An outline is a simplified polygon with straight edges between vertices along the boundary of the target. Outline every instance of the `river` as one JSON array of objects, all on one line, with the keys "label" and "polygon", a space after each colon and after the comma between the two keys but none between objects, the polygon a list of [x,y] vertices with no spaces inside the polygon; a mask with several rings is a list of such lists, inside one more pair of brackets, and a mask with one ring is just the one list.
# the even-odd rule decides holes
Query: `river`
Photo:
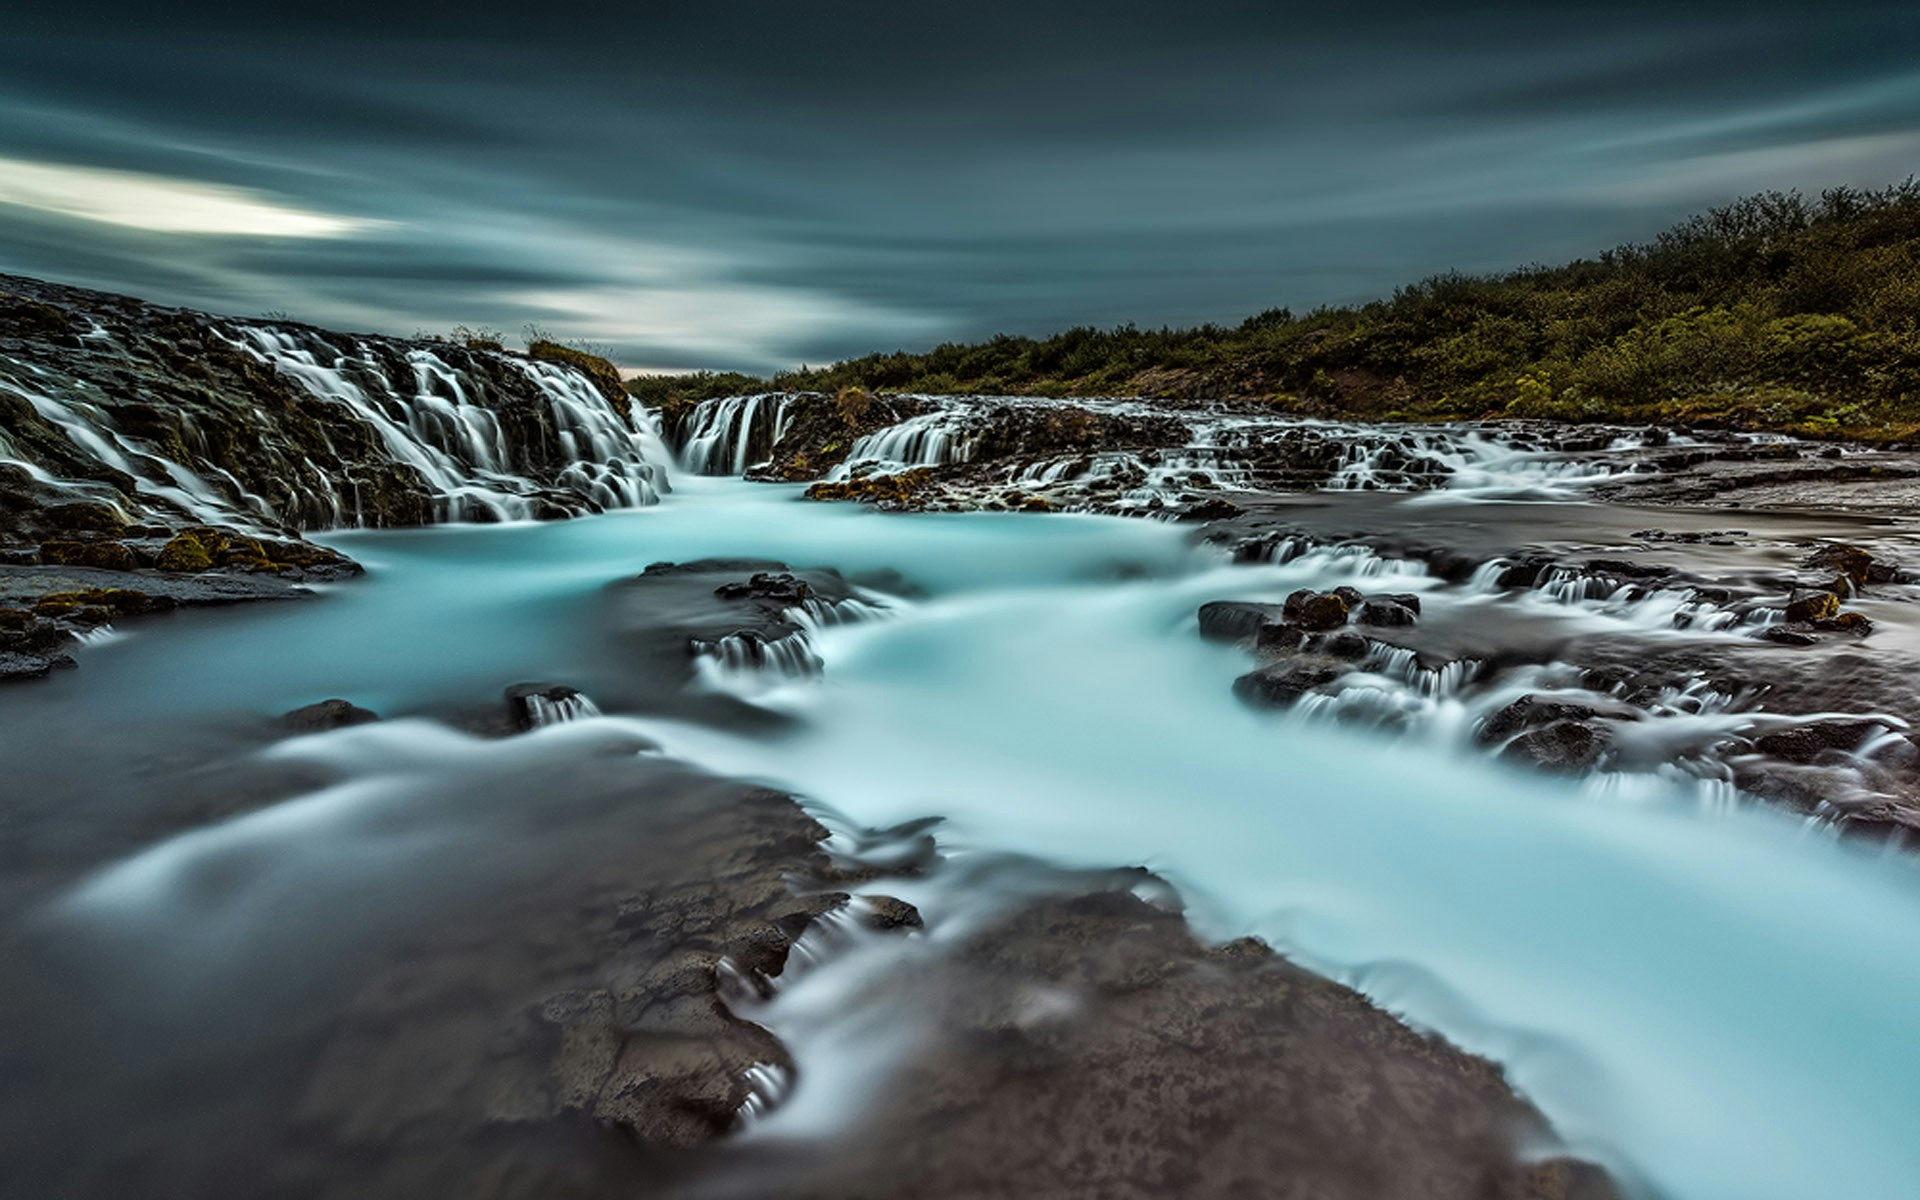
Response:
[{"label": "river", "polygon": [[[516,857],[566,855],[620,826],[542,797],[539,823],[516,822],[497,802],[449,803],[447,782],[584,753],[631,753],[649,743],[715,773],[765,780],[818,801],[833,820],[882,825],[938,814],[949,854],[1005,850],[1072,865],[1144,864],[1178,884],[1209,937],[1251,933],[1503,1066],[1578,1152],[1601,1159],[1632,1187],[1678,1200],[1897,1200],[1920,1182],[1919,874],[1908,857],[1842,844],[1791,817],[1652,772],[1596,784],[1507,771],[1457,746],[1465,713],[1441,694],[1395,696],[1416,717],[1371,733],[1310,712],[1260,713],[1230,694],[1245,655],[1195,637],[1194,610],[1210,599],[1272,599],[1396,569],[1368,556],[1311,553],[1284,564],[1230,565],[1170,523],[1086,515],[892,515],[802,501],[791,487],[689,477],[658,506],[571,521],[330,534],[321,539],[367,564],[368,575],[311,602],[176,614],[86,651],[83,670],[0,695],[0,769],[21,798],[8,867],[9,953],[60,959],[71,1021],[137,995],[144,1035],[14,1113],[50,1142],[80,1144],[89,1106],[154,1065],[246,1061],[298,982],[349,974],[369,939],[514,877]],[[638,685],[602,629],[605,585],[652,562],[749,555],[842,570],[887,605],[882,617],[817,632],[818,678],[706,680],[788,721],[712,721]],[[324,786],[210,824],[149,817],[163,751],[228,742],[247,754],[327,766]],[[456,734],[432,722],[524,678],[568,682],[610,711],[502,743]],[[336,695],[401,719],[252,749],[263,717]],[[1487,600],[1402,567],[1390,582],[1455,620],[1501,621]],[[791,1111],[815,1114],[835,1097],[806,1094],[836,1044],[818,1019],[795,1046],[803,1073]],[[165,1117],[168,1136],[216,1140],[230,1108],[192,1101]],[[1472,512],[1489,523],[1523,521],[1530,506],[1487,503]],[[777,1113],[749,1136],[803,1136]],[[237,1093],[269,1104],[274,1089],[247,1083]],[[15,1022],[9,1040],[51,1036]],[[1633,623],[1594,609],[1570,619]]]}]

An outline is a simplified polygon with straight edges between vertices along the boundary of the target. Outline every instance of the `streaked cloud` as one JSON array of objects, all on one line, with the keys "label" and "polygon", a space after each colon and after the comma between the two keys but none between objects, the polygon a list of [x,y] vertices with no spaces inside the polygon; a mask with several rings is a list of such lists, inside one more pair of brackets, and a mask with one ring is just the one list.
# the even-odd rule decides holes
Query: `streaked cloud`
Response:
[{"label": "streaked cloud", "polygon": [[99,167],[76,166],[0,157],[0,202],[73,218],[160,233],[285,238],[339,238],[378,226],[377,222],[308,210],[250,190]]},{"label": "streaked cloud", "polygon": [[[460,22],[375,0],[281,7],[184,0],[156,23],[145,0],[27,1],[44,9],[0,44],[0,267],[242,314],[277,308],[320,323],[404,333],[468,323],[517,330],[528,321],[611,345],[626,366],[753,368],[1078,324],[1234,322],[1260,309],[1362,300],[1441,269],[1484,270],[1590,254],[1755,188],[1893,182],[1920,166],[1920,29],[1907,4],[1871,0],[1540,3],[1534,0],[1388,0],[1356,8],[1277,0],[1199,0],[1176,10],[1149,0],[988,0],[907,10],[888,2],[609,5],[605,0],[555,0],[535,23],[500,0],[471,0]],[[32,181],[14,163],[59,173]]]}]

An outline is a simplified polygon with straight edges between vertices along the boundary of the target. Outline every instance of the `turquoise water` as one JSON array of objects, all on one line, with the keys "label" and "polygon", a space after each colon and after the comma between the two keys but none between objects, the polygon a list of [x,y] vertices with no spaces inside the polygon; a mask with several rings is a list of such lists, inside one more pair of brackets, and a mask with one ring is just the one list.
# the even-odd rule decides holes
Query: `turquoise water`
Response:
[{"label": "turquoise water", "polygon": [[[1896,1199],[1920,1192],[1920,874],[1911,860],[1844,847],[1773,811],[1704,807],[1694,792],[1652,781],[1607,792],[1501,770],[1424,739],[1365,734],[1242,707],[1228,691],[1245,658],[1194,636],[1192,614],[1201,602],[1345,581],[1352,564],[1227,567],[1191,547],[1177,526],[1086,516],[891,516],[799,502],[791,489],[692,479],[660,507],[566,523],[337,535],[332,542],[369,565],[369,576],[313,603],[173,617],[87,654],[84,668],[39,693],[3,697],[8,729],[120,726],[272,712],[333,694],[397,715],[489,700],[515,679],[547,678],[597,692],[617,688],[624,666],[599,628],[604,584],[662,560],[754,555],[859,574],[897,570],[916,592],[885,620],[823,632],[824,678],[788,684],[759,699],[796,719],[784,734],[752,734],[659,716],[616,716],[537,734],[516,751],[405,725],[309,740],[380,785],[386,813],[405,810],[410,775],[589,745],[602,752],[637,733],[710,770],[774,780],[872,825],[944,813],[946,845],[1014,850],[1074,864],[1145,863],[1179,883],[1209,934],[1258,933],[1409,1017],[1499,1061],[1580,1151],[1600,1156],[1654,1193],[1698,1200]],[[129,855],[51,902],[150,930],[165,961],[169,934],[111,896],[157,912],[204,860],[243,840],[285,871],[328,854],[359,797],[251,815]],[[406,873],[417,833],[354,820],[358,871]]]}]

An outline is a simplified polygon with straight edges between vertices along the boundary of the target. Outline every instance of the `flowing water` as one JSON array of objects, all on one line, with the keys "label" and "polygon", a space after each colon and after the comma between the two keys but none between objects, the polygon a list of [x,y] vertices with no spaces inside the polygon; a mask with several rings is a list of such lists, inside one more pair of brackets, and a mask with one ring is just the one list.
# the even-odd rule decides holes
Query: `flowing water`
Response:
[{"label": "flowing water", "polygon": [[[368,565],[368,577],[306,604],[175,615],[85,651],[83,670],[0,696],[0,769],[18,790],[9,938],[62,961],[70,1020],[135,1002],[143,1037],[101,1053],[14,1119],[56,1144],[145,1076],[252,1063],[223,1086],[260,1107],[274,1102],[266,1060],[276,1020],[351,972],[366,943],[509,887],[537,862],[568,861],[624,830],[620,814],[550,796],[538,781],[569,757],[657,753],[796,789],[863,825],[941,814],[949,852],[1015,851],[1070,865],[1146,864],[1179,884],[1208,935],[1254,934],[1501,1064],[1580,1152],[1599,1157],[1648,1194],[1700,1200],[1898,1199],[1920,1189],[1920,933],[1920,875],[1908,857],[1855,849],[1791,819],[1653,769],[1582,784],[1504,771],[1460,749],[1461,712],[1438,683],[1400,682],[1422,718],[1366,733],[1307,712],[1257,713],[1230,694],[1245,655],[1195,637],[1194,610],[1215,598],[1271,599],[1388,570],[1369,554],[1310,552],[1280,563],[1227,565],[1170,524],[1084,515],[885,515],[800,501],[794,488],[695,477],[653,507],[566,522],[334,534],[328,541]],[[751,694],[784,723],[715,722],[639,691],[603,629],[604,586],[653,562],[754,555],[870,580],[871,620],[806,622],[818,668],[766,681]],[[277,803],[180,830],[141,834],[150,808],[170,800],[155,762],[223,739],[242,754],[329,773]],[[824,1136],[818,1117],[856,1094],[821,1014],[795,1019],[798,1085],[748,1136]],[[483,741],[432,722],[526,678],[570,684],[595,701],[520,739]],[[402,719],[248,751],[262,718],[329,695]],[[1504,619],[1488,598],[1400,567],[1392,588],[1422,593],[1432,614]],[[180,1112],[127,1111],[110,1119],[164,1126],[166,1138],[219,1140],[233,1111],[182,1102]],[[1636,615],[1549,592],[1523,600],[1565,620],[1670,630],[1672,611]],[[1527,509],[1491,504],[1484,522],[1520,521]],[[735,687],[723,670],[694,686]]]}]

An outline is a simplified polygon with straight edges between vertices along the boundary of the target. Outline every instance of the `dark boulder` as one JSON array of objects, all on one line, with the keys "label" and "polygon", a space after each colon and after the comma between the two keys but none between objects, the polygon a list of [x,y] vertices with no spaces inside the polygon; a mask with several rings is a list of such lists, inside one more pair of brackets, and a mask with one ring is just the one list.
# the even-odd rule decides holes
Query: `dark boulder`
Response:
[{"label": "dark boulder", "polygon": [[284,728],[297,733],[317,733],[379,721],[378,713],[355,705],[345,699],[331,698],[292,710],[279,718],[279,724]]},{"label": "dark boulder", "polygon": [[1529,693],[1501,708],[1486,719],[1475,737],[1483,745],[1491,745],[1505,741],[1526,730],[1562,721],[1585,722],[1598,715],[1595,709],[1582,704],[1543,700]]},{"label": "dark boulder", "polygon": [[1564,720],[1526,731],[1507,744],[1501,752],[1501,759],[1525,764],[1547,771],[1574,773],[1585,771],[1598,763],[1608,745],[1604,732],[1582,721]]},{"label": "dark boulder", "polygon": [[75,667],[76,663],[72,656],[64,653],[50,654],[32,654],[9,651],[0,651],[0,683],[34,680],[44,678],[53,670]]},{"label": "dark boulder", "polygon": [[1309,589],[1301,589],[1286,597],[1283,608],[1283,617],[1287,623],[1308,631],[1317,632],[1337,628],[1347,623],[1349,612],[1349,600],[1336,592],[1317,593]]},{"label": "dark boulder", "polygon": [[524,731],[584,716],[597,714],[597,710],[581,691],[569,685],[538,682],[524,682],[508,686],[503,695],[510,714],[519,730]]},{"label": "dark boulder", "polygon": [[1840,598],[1829,590],[1797,595],[1790,601],[1785,610],[1785,619],[1790,624],[1807,622],[1834,617],[1839,613]]},{"label": "dark boulder", "polygon": [[757,572],[744,581],[730,581],[715,588],[714,594],[724,600],[759,600],[787,606],[800,604],[811,596],[811,587],[807,582],[788,572]]},{"label": "dark boulder", "polygon": [[1807,764],[1825,759],[1848,756],[1870,738],[1888,728],[1884,723],[1872,721],[1840,721],[1800,725],[1766,734],[1754,740],[1754,749],[1761,753],[1791,762]]},{"label": "dark boulder", "polygon": [[1359,608],[1354,617],[1356,624],[1378,627],[1401,627],[1415,625],[1418,611],[1389,598],[1380,597],[1367,600]]},{"label": "dark boulder", "polygon": [[1351,630],[1343,629],[1314,637],[1311,647],[1315,652],[1331,658],[1351,662],[1363,659],[1373,651],[1376,644],[1369,638]]},{"label": "dark boulder", "polygon": [[1280,662],[1243,675],[1234,681],[1234,694],[1247,703],[1265,707],[1289,707],[1307,693],[1339,678],[1344,672],[1340,667],[1312,662]]},{"label": "dark boulder", "polygon": [[1856,589],[1863,588],[1871,584],[1899,582],[1903,574],[1893,565],[1879,561],[1868,551],[1858,546],[1842,543],[1830,543],[1820,547],[1803,561],[1802,565],[1808,568],[1829,571],[1846,580]]},{"label": "dark boulder", "polygon": [[1198,617],[1201,636],[1209,640],[1233,642],[1258,635],[1265,626],[1282,622],[1285,609],[1283,605],[1233,601],[1215,601],[1204,605],[1199,609]]},{"label": "dark boulder", "polygon": [[1179,512],[1179,519],[1184,521],[1207,522],[1229,519],[1239,515],[1242,511],[1239,505],[1218,497],[1210,497],[1191,504]]},{"label": "dark boulder", "polygon": [[74,566],[123,571],[133,570],[137,565],[132,550],[124,544],[110,541],[48,541],[40,545],[40,560],[49,565]]}]

